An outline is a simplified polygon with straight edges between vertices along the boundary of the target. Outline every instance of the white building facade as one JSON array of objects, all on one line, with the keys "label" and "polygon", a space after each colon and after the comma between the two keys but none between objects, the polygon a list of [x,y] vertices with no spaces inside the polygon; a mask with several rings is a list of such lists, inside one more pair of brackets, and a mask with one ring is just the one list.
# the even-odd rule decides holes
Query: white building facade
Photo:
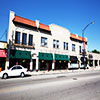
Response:
[{"label": "white building facade", "polygon": [[[82,44],[83,38],[77,35],[71,34],[69,30],[60,26],[54,24],[48,25],[43,24],[38,21],[39,20],[33,21],[28,19],[15,15],[15,13],[11,11],[10,12],[9,23],[8,42],[9,46],[8,50],[7,65],[8,66],[10,67],[16,64],[20,64],[27,68],[27,69],[32,71],[35,70],[37,71],[42,70],[55,70],[68,69],[74,67],[75,65],[77,69],[78,68],[81,66],[82,62]],[[87,50],[87,41],[85,37],[84,40],[84,41],[86,45],[86,52]]]}]

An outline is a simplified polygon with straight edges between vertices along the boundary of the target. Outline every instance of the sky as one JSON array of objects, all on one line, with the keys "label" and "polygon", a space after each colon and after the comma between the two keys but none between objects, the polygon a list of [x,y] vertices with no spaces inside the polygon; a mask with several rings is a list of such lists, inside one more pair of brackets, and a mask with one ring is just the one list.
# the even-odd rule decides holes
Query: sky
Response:
[{"label": "sky", "polygon": [[[9,11],[14,11],[16,15],[29,19],[34,20],[38,20],[42,23],[47,25],[52,24],[56,24],[63,27],[68,29],[71,33],[76,34],[77,34],[80,36],[82,36],[82,31],[85,27],[87,25],[93,21],[95,22],[94,24],[90,24],[86,29],[84,32],[84,37],[86,37],[88,41],[88,50],[91,51],[95,49],[98,49],[96,50],[100,51],[100,31],[99,33],[100,27],[100,0],[0,0],[0,40],[3,41],[6,39],[5,31],[7,30],[8,32],[9,22]],[[4,37],[3,35],[4,33]]]}]

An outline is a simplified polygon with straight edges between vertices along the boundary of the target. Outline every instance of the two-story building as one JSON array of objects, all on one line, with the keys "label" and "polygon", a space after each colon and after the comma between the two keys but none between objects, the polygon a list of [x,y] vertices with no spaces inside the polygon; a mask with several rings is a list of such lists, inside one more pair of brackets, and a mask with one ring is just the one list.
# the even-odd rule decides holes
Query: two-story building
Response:
[{"label": "two-story building", "polygon": [[84,39],[86,46],[86,52],[87,50],[87,41],[85,37],[83,40],[83,38],[77,35],[71,34],[69,30],[60,26],[54,24],[46,25],[41,23],[37,20],[35,21],[24,18],[16,15],[14,12],[10,11],[9,23],[8,42],[9,46],[8,50],[7,65],[8,66],[10,67],[16,64],[20,64],[27,68],[29,70],[51,70],[62,69],[66,69],[70,68],[70,64],[77,64],[78,67],[80,61],[82,56],[81,54],[82,52],[82,42]]}]

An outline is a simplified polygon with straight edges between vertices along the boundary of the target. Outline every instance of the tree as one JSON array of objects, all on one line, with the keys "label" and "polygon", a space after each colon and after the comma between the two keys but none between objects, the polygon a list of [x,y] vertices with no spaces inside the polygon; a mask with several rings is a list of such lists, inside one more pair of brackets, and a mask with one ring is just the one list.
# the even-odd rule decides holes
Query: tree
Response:
[{"label": "tree", "polygon": [[100,51],[99,51],[95,49],[91,52],[93,53],[97,53],[100,54]]}]

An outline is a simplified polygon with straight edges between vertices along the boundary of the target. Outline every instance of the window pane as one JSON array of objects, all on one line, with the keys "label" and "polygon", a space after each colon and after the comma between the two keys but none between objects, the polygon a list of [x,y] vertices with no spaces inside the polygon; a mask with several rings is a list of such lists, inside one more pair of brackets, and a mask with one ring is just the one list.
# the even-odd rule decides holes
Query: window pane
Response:
[{"label": "window pane", "polygon": [[27,42],[27,34],[25,33],[23,33],[22,40],[22,44],[26,45],[27,44],[26,40]]},{"label": "window pane", "polygon": [[66,43],[64,41],[64,50],[66,50]]},{"label": "window pane", "polygon": [[72,44],[72,51],[75,51],[75,44]]},{"label": "window pane", "polygon": [[17,66],[17,69],[23,69],[19,66]]},{"label": "window pane", "polygon": [[57,39],[57,48],[59,48],[59,41]]},{"label": "window pane", "polygon": [[47,47],[47,38],[41,37],[41,46],[43,46]]},{"label": "window pane", "polygon": [[56,40],[53,40],[53,48],[56,48]]},{"label": "window pane", "polygon": [[33,41],[33,35],[30,35],[29,33],[29,45],[31,45],[32,47]]},{"label": "window pane", "polygon": [[79,53],[81,53],[81,46],[79,46]]},{"label": "window pane", "polygon": [[16,30],[15,37],[15,43],[20,44],[20,32],[17,32]]}]

